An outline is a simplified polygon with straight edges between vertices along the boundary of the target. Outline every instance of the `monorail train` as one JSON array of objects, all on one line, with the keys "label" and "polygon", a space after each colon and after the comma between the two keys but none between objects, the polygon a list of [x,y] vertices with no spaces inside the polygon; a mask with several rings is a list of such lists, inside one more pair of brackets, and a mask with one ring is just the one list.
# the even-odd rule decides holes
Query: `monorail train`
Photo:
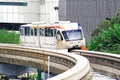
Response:
[{"label": "monorail train", "polygon": [[47,48],[64,49],[68,49],[68,51],[71,51],[73,49],[78,49],[85,50],[86,48],[85,43],[85,39],[83,33],[82,27],[78,23],[64,22],[60,21],[62,22],[48,23],[43,23],[39,22],[23,25],[21,25],[19,31],[20,29],[20,44],[24,46],[30,46],[43,48]]}]

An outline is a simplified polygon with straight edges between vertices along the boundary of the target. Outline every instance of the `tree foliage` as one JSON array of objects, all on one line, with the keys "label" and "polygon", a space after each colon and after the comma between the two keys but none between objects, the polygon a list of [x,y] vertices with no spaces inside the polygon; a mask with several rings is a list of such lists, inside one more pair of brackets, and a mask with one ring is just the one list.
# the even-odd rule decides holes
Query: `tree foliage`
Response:
[{"label": "tree foliage", "polygon": [[16,34],[18,33],[11,31],[13,32],[10,32],[4,29],[1,29],[0,32],[0,43],[6,43],[15,44],[19,44],[19,34]]},{"label": "tree foliage", "polygon": [[110,19],[112,20],[105,20],[100,23],[97,28],[93,31],[92,36],[91,42],[89,43],[88,44],[88,48],[87,46],[88,50],[91,50],[105,52],[120,54],[120,15],[118,15],[118,12],[120,13],[120,11],[118,11],[117,11],[115,15]]},{"label": "tree foliage", "polygon": [[97,36],[100,32],[101,34],[102,30],[106,30],[110,27],[113,27],[115,23],[116,24],[120,24],[120,8],[118,8],[115,13],[112,17],[108,17],[106,18],[108,19],[104,20],[98,24],[96,30],[95,28],[91,35],[92,36]]},{"label": "tree foliage", "polygon": [[32,74],[30,75],[29,76],[29,80],[38,80],[38,74]]},{"label": "tree foliage", "polygon": [[113,27],[109,27],[108,30],[102,30],[101,33],[100,33],[95,37],[93,37],[91,41],[88,45],[88,49],[91,50],[97,51],[108,52],[120,54],[120,24],[116,24],[118,23],[114,24],[114,26]]}]

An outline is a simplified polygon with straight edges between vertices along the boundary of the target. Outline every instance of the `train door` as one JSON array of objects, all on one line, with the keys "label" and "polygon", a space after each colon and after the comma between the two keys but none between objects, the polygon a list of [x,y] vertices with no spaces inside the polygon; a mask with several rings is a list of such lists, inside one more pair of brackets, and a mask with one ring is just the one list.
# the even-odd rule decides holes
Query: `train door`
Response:
[{"label": "train door", "polygon": [[43,28],[38,29],[39,31],[39,43],[41,47],[44,47],[45,43],[45,29]]},{"label": "train door", "polygon": [[30,33],[29,34],[30,36],[28,38],[28,42],[34,44],[35,44],[35,39],[36,41],[35,37],[36,39],[37,33],[36,28],[30,28]]},{"label": "train door", "polygon": [[55,42],[56,44],[55,38],[54,34],[55,36],[55,29],[47,28],[41,28],[40,31],[40,40],[39,40],[42,48],[43,47],[55,47]]},{"label": "train door", "polygon": [[20,28],[20,44],[22,44],[22,42],[25,42],[25,32],[24,28]]},{"label": "train door", "polygon": [[35,31],[34,28],[30,28],[28,27],[26,28],[25,29],[25,42],[28,44],[32,44],[30,45],[35,44],[35,34],[34,36]]},{"label": "train door", "polygon": [[55,39],[56,41],[54,34],[55,34],[54,30],[56,29],[50,28],[45,28],[45,40],[46,44],[51,46],[55,46],[55,41],[56,43]]},{"label": "train door", "polygon": [[55,38],[56,33],[56,29],[52,28],[48,28],[48,30],[46,27],[46,40],[50,40],[46,43],[49,45],[54,46],[56,45],[56,36]]}]

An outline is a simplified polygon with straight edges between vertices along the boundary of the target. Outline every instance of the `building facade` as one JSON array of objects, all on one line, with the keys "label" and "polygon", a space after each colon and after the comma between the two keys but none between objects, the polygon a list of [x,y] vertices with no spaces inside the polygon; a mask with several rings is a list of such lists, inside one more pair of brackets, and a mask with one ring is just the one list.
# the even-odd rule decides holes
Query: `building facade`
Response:
[{"label": "building facade", "polygon": [[82,26],[84,31],[85,37],[87,41],[90,41],[91,37],[91,34],[92,32],[101,21],[106,19],[106,17],[112,17],[114,15],[117,8],[120,7],[120,0],[59,0],[59,20],[67,20],[73,22],[79,22]]},{"label": "building facade", "polygon": [[3,28],[12,29],[10,28],[14,29],[11,27],[17,26],[17,30],[19,26],[24,23],[38,22],[42,21],[43,23],[43,21],[46,22],[57,21],[58,19],[58,11],[54,8],[58,6],[58,0],[0,0],[0,28]]},{"label": "building facade", "polygon": [[0,0],[0,14],[1,22],[0,20],[1,24],[2,22],[7,23],[25,23],[38,20],[40,19],[38,18],[40,15],[39,16],[40,12],[39,4],[41,4],[37,1],[39,0]]},{"label": "building facade", "polygon": [[57,7],[58,9],[59,0],[41,0],[40,4],[41,2],[40,7],[40,21],[50,22],[57,21],[58,21],[58,11]]},{"label": "building facade", "polygon": [[55,16],[59,13],[56,13],[55,9],[54,11],[54,7],[58,6],[58,0],[0,0],[0,22],[9,23],[29,23],[35,21],[49,21],[47,22],[54,20],[55,20]]}]

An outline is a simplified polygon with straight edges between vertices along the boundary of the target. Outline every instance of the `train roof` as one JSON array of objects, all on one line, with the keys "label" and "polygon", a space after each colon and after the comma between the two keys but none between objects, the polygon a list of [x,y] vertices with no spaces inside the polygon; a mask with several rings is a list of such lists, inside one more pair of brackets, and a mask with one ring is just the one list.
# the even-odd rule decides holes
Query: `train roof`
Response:
[{"label": "train roof", "polygon": [[30,27],[31,28],[53,28],[66,29],[76,29],[80,28],[80,24],[78,23],[74,23],[68,22],[66,23],[49,23],[35,24],[31,24],[21,25],[20,28]]}]

